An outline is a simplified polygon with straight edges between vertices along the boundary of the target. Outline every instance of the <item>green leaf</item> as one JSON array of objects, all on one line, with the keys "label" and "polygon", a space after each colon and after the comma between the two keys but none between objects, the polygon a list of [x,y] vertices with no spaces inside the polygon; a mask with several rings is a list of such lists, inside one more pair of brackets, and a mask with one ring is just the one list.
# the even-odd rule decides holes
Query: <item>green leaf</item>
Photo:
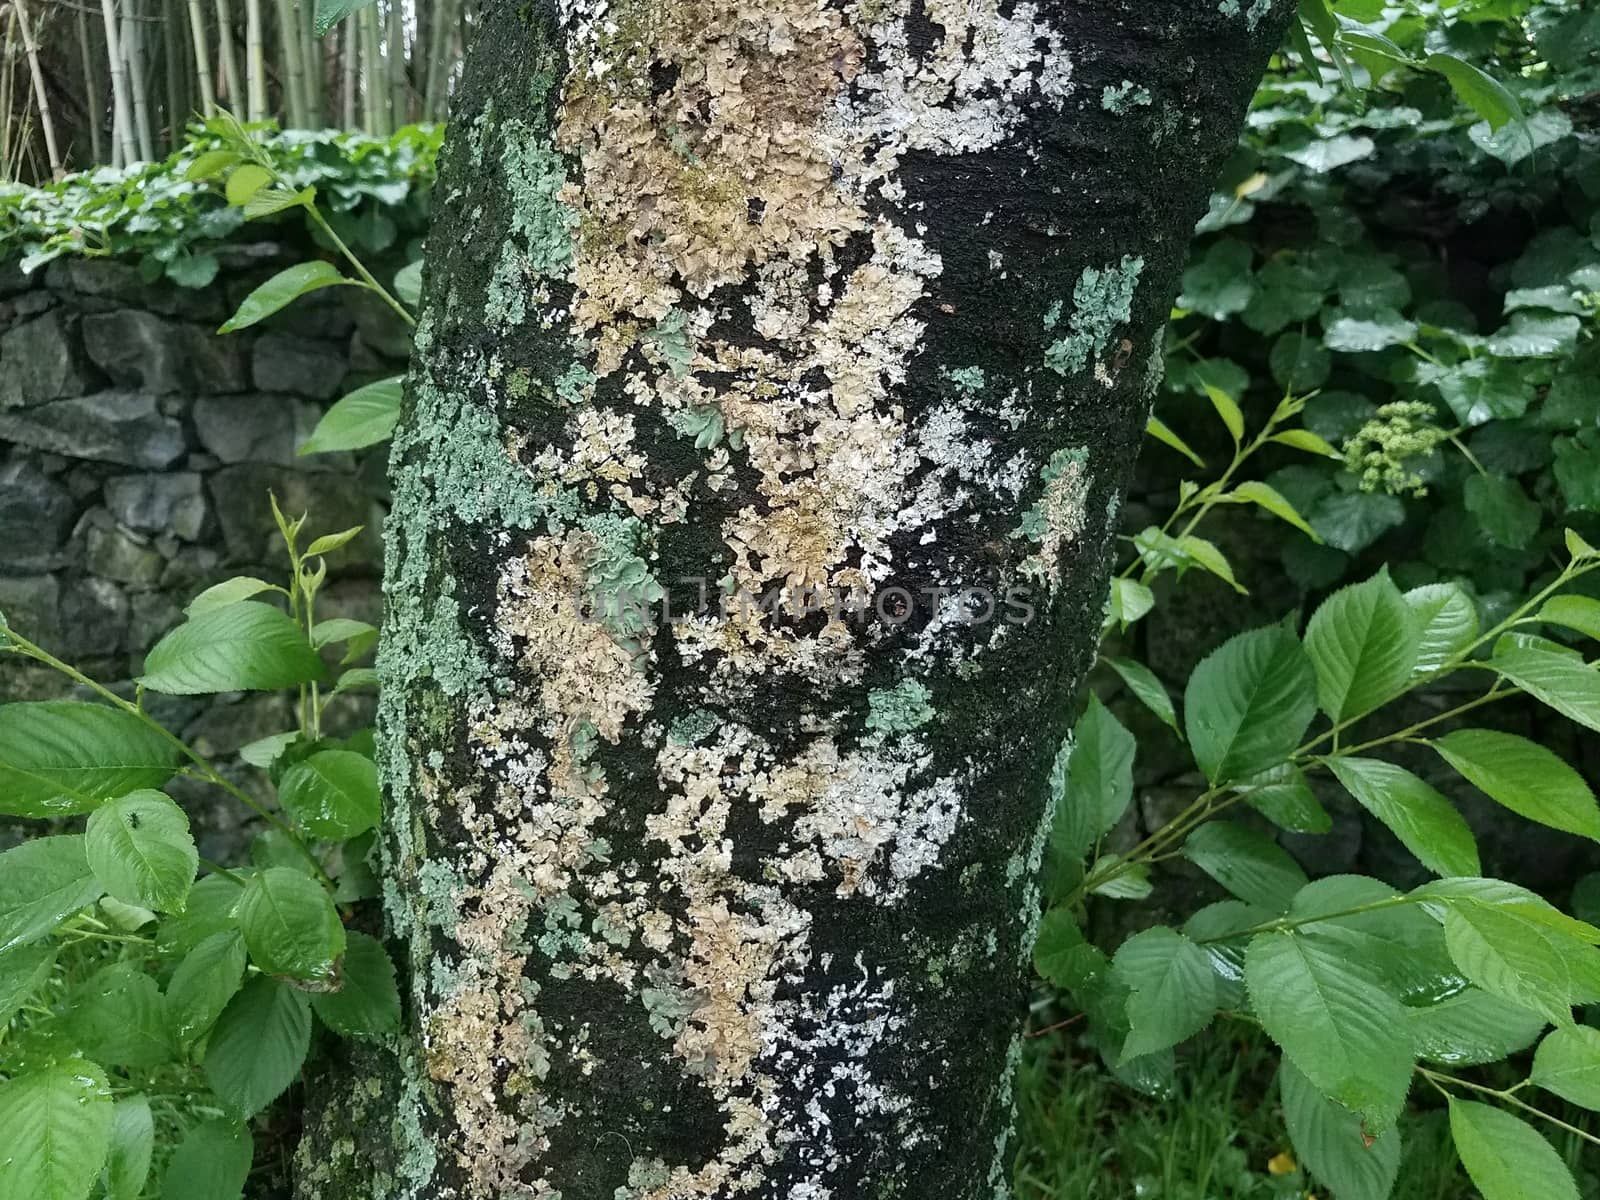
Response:
[{"label": "green leaf", "polygon": [[1235,785],[1235,789],[1250,806],[1281,828],[1296,833],[1322,834],[1332,829],[1332,819],[1311,790],[1299,768],[1287,763],[1282,764]]},{"label": "green leaf", "polygon": [[141,1094],[135,1094],[114,1103],[108,1152],[102,1176],[107,1200],[137,1200],[142,1193],[150,1169],[154,1143],[154,1124],[148,1100]]},{"label": "green leaf", "polygon": [[235,603],[266,591],[283,591],[277,586],[254,577],[243,576],[232,578],[212,586],[199,593],[184,611],[192,618],[214,609]]},{"label": "green leaf", "polygon": [[1323,1096],[1299,1069],[1285,1058],[1278,1076],[1285,1123],[1293,1147],[1300,1161],[1330,1190],[1335,1200],[1389,1200],[1399,1169],[1402,1153],[1400,1129],[1393,1127],[1375,1139],[1368,1137],[1357,1114]]},{"label": "green leaf", "polygon": [[246,966],[246,949],[241,935],[236,931],[229,930],[210,935],[193,948],[176,968],[167,989],[168,1014],[179,1041],[185,1045],[192,1044],[208,1031],[240,987]]},{"label": "green leaf", "polygon": [[361,387],[341,398],[321,418],[310,436],[297,451],[301,455],[353,450],[383,442],[391,436],[398,421],[402,400],[403,376],[393,376]]},{"label": "green leaf", "polygon": [[234,151],[218,149],[205,152],[196,157],[185,172],[185,179],[192,182],[198,182],[210,179],[233,166],[240,160],[240,156]]},{"label": "green leaf", "polygon": [[1162,721],[1181,736],[1174,707],[1164,686],[1149,668],[1134,660],[1118,658],[1106,658],[1106,662],[1122,680],[1132,694]]},{"label": "green leaf", "polygon": [[1239,584],[1224,554],[1211,541],[1192,535],[1187,535],[1176,540],[1174,544],[1177,551],[1212,574],[1223,580],[1241,594],[1247,594],[1247,589]]},{"label": "green leaf", "polygon": [[279,800],[296,823],[316,837],[325,840],[342,840],[374,827],[379,820],[381,803],[377,768],[370,758],[350,751],[324,750],[315,753],[285,771],[279,782]]},{"label": "green leaf", "polygon": [[247,744],[238,750],[240,760],[264,770],[268,769],[288,748],[300,738],[300,731],[292,730],[277,734],[269,735]]},{"label": "green leaf", "polygon": [[1254,480],[1243,482],[1231,493],[1232,497],[1253,503],[1311,537],[1316,542],[1321,543],[1323,539],[1305,520],[1287,499],[1266,483]]},{"label": "green leaf", "polygon": [[1540,701],[1571,719],[1593,730],[1600,731],[1600,672],[1581,661],[1560,653],[1516,646],[1498,647],[1489,665],[1500,674]]},{"label": "green leaf", "polygon": [[53,930],[65,917],[94,903],[105,891],[89,868],[82,834],[33,838],[0,855],[0,953],[31,941]]},{"label": "green leaf", "polygon": [[[306,548],[305,557],[329,554],[347,544],[360,534],[366,526],[359,525],[331,534],[323,535],[317,538]],[[319,646],[325,643],[316,640],[314,634],[313,640]],[[325,626],[330,623],[325,621],[320,624]],[[365,628],[372,628],[369,624]]]},{"label": "green leaf", "polygon": [[1183,455],[1198,467],[1205,468],[1204,460],[1161,420],[1151,415],[1147,423],[1147,433],[1161,442]]},{"label": "green leaf", "polygon": [[1600,557],[1600,549],[1595,548],[1576,532],[1569,528],[1564,530],[1565,545],[1570,557],[1575,561],[1583,560]]},{"label": "green leaf", "polygon": [[344,671],[340,676],[331,694],[338,695],[348,692],[369,687],[376,688],[379,681],[376,669],[358,667]]},{"label": "green leaf", "polygon": [[358,281],[345,277],[331,264],[323,260],[314,260],[287,267],[247,295],[233,315],[217,331],[222,334],[231,333],[254,325],[279,311],[297,298],[326,287],[345,285],[359,285]]},{"label": "green leaf", "polygon": [[1419,1057],[1452,1067],[1495,1063],[1534,1044],[1547,1024],[1544,1018],[1476,987],[1468,987],[1425,1007],[1408,1007],[1406,1012]]},{"label": "green leaf", "polygon": [[1523,1121],[1493,1106],[1449,1097],[1450,1126],[1455,1147],[1467,1174],[1486,1200],[1579,1200],[1579,1192],[1563,1159],[1539,1132]]},{"label": "green leaf", "polygon": [[1342,352],[1375,352],[1414,341],[1418,333],[1418,326],[1393,309],[1385,308],[1360,316],[1339,316],[1328,324],[1324,334],[1323,343],[1327,349]]},{"label": "green leaf", "polygon": [[372,4],[376,0],[316,0],[314,11],[314,31],[317,37],[325,36],[333,27],[346,17]]},{"label": "green leaf", "polygon": [[0,954],[0,1029],[4,1028],[16,1012],[35,995],[52,973],[56,960],[56,947],[48,942],[37,942],[13,948]]},{"label": "green leaf", "polygon": [[1235,399],[1221,388],[1205,382],[1203,387],[1215,410],[1236,444],[1243,438],[1245,428],[1243,415]]},{"label": "green leaf", "polygon": [[1568,963],[1573,954],[1588,949],[1529,916],[1500,907],[1468,903],[1448,905],[1444,914],[1446,944],[1452,959],[1467,979],[1485,991],[1540,1014],[1557,1025],[1572,1024],[1571,1007],[1578,1000]]},{"label": "green leaf", "polygon": [[1555,1029],[1541,1043],[1535,1055],[1530,1078],[1537,1085],[1571,1103],[1593,1110],[1600,1110],[1600,1031],[1584,1024]]},{"label": "green leaf", "polygon": [[1600,805],[1580,774],[1549,749],[1519,736],[1492,730],[1466,729],[1455,731],[1429,744],[1466,779],[1499,804],[1529,819],[1560,830],[1600,841]]},{"label": "green leaf", "polygon": [[161,1200],[240,1200],[252,1164],[254,1149],[249,1129],[236,1121],[213,1118],[190,1129],[173,1154],[162,1182]]},{"label": "green leaf", "polygon": [[1515,419],[1527,411],[1535,393],[1524,369],[1517,363],[1477,357],[1448,367],[1422,367],[1417,370],[1417,381],[1433,384],[1458,420],[1470,427],[1498,419]]},{"label": "green leaf", "polygon": [[1424,67],[1445,77],[1458,98],[1488,123],[1492,132],[1509,122],[1523,120],[1522,111],[1514,95],[1502,84],[1477,66],[1454,54],[1435,52],[1422,61]]},{"label": "green leaf", "polygon": [[310,1007],[305,994],[265,976],[253,977],[229,1003],[211,1031],[202,1068],[215,1094],[235,1113],[246,1120],[262,1110],[294,1082],[307,1053],[310,1035]]},{"label": "green leaf", "polygon": [[278,867],[258,872],[246,885],[235,912],[253,962],[265,973],[303,980],[326,981],[335,977],[336,962],[346,947],[345,931],[329,895],[316,881],[294,869]]},{"label": "green leaf", "polygon": [[1308,624],[1304,646],[1315,668],[1317,698],[1324,712],[1337,723],[1368,713],[1404,690],[1419,658],[1420,640],[1416,619],[1385,569],[1366,581],[1340,589],[1320,604]]},{"label": "green leaf", "polygon": [[1463,499],[1465,507],[1475,518],[1478,526],[1492,544],[1512,550],[1525,549],[1537,534],[1541,524],[1543,511],[1539,505],[1530,499],[1517,481],[1503,476],[1474,474],[1463,484]]},{"label": "green leaf", "polygon": [[316,189],[310,186],[294,191],[287,188],[274,186],[260,189],[253,194],[243,207],[244,216],[248,220],[274,215],[293,207],[308,206],[314,202]]},{"label": "green leaf", "polygon": [[1315,683],[1310,662],[1295,635],[1278,625],[1234,636],[1199,663],[1189,680],[1184,699],[1185,726],[1196,760],[1212,784],[1250,777],[1286,759],[1299,744],[1315,712]]},{"label": "green leaf", "polygon": [[399,1030],[400,1002],[394,966],[383,946],[374,938],[358,932],[348,934],[348,946],[340,971],[341,986],[338,991],[314,994],[310,1002],[318,1017],[332,1030],[341,1036],[357,1038],[379,1038]]},{"label": "green leaf", "polygon": [[1381,760],[1358,757],[1336,756],[1323,760],[1347,791],[1368,811],[1392,831],[1413,855],[1429,870],[1441,876],[1477,876],[1480,870],[1477,848],[1471,830],[1449,801],[1425,782],[1404,769]]},{"label": "green leaf", "polygon": [[107,1157],[112,1134],[113,1108],[109,1087],[101,1068],[83,1059],[72,1059],[42,1070],[15,1076],[0,1086],[0,1129],[5,1130],[5,1153],[0,1158],[0,1196],[10,1200],[85,1200]]},{"label": "green leaf", "polygon": [[1067,772],[1065,793],[1058,807],[1051,842],[1058,853],[1069,860],[1082,857],[1121,817],[1132,798],[1132,766],[1136,740],[1092,694],[1087,707],[1074,728]]},{"label": "green leaf", "polygon": [[1289,854],[1267,836],[1228,821],[1211,821],[1196,828],[1185,841],[1181,853],[1235,897],[1274,913],[1280,913],[1288,908],[1294,896],[1308,882],[1304,872]]},{"label": "green leaf", "polygon": [[1553,596],[1542,607],[1536,616],[1539,621],[1555,624],[1574,630],[1591,639],[1600,640],[1600,602],[1587,596],[1571,594]]},{"label": "green leaf", "polygon": [[1070,909],[1063,906],[1049,909],[1043,916],[1033,953],[1034,964],[1040,975],[1058,986],[1074,992],[1084,987],[1089,981],[1109,971],[1109,962],[1099,949],[1086,941]]},{"label": "green leaf", "polygon": [[1405,602],[1413,613],[1418,631],[1418,653],[1413,678],[1435,672],[1451,659],[1463,652],[1476,640],[1479,632],[1477,609],[1470,596],[1456,583],[1439,583],[1412,589],[1404,594]]},{"label": "green leaf", "polygon": [[186,955],[207,938],[217,933],[238,929],[232,913],[244,889],[233,879],[213,874],[198,880],[191,891],[185,911],[181,914],[167,915],[158,926],[156,932],[159,952],[165,957],[175,960]]},{"label": "green leaf", "polygon": [[91,811],[105,800],[138,788],[159,786],[173,774],[181,757],[178,747],[161,732],[132,714],[102,705],[65,701],[51,701],[0,705],[0,814],[31,817],[56,817]]},{"label": "green leaf", "polygon": [[245,163],[233,170],[226,181],[225,191],[228,204],[234,207],[243,207],[256,192],[270,184],[272,180],[272,173],[264,167],[254,163]]},{"label": "green leaf", "polygon": [[1600,945],[1600,927],[1567,915],[1533,892],[1504,880],[1466,877],[1433,880],[1413,890],[1412,895],[1437,920],[1442,921],[1445,913],[1451,905],[1477,905],[1512,912],[1558,932],[1566,940],[1588,945]]},{"label": "green leaf", "polygon": [[1341,458],[1339,452],[1323,438],[1307,429],[1288,429],[1273,435],[1269,441],[1284,445],[1326,458]]},{"label": "green leaf", "polygon": [[1120,1053],[1123,1061],[1169,1048],[1201,1031],[1211,1020],[1217,1008],[1217,989],[1208,953],[1180,933],[1167,927],[1155,927],[1129,937],[1118,949],[1112,961],[1114,974],[1130,990],[1126,1008],[1131,1031]]},{"label": "green leaf", "polygon": [[1403,1106],[1412,1076],[1413,1050],[1401,1004],[1378,985],[1358,962],[1348,960],[1329,944],[1292,934],[1264,933],[1252,938],[1246,951],[1245,980],[1251,1004],[1264,1029],[1318,1092],[1363,1115],[1367,1132],[1376,1136],[1392,1128]]},{"label": "green leaf", "polygon": [[1111,581],[1108,599],[1105,627],[1109,628],[1116,625],[1126,626],[1138,621],[1154,608],[1154,595],[1150,588],[1131,579],[1116,578]]},{"label": "green leaf", "polygon": [[1182,290],[1177,302],[1182,308],[1201,313],[1216,321],[1246,309],[1254,290],[1251,274],[1253,254],[1249,245],[1235,238],[1218,238],[1201,254],[1193,258],[1182,276]]},{"label": "green leaf", "polygon": [[414,310],[420,305],[422,286],[422,273],[423,263],[420,258],[402,267],[395,275],[393,281],[393,292],[406,305]]},{"label": "green leaf", "polygon": [[158,1067],[172,1059],[174,1051],[165,999],[154,979],[130,964],[116,964],[101,969],[72,991],[67,1022],[76,1046],[99,1062],[112,1066],[134,1068]]},{"label": "green leaf", "polygon": [[187,816],[180,807],[160,791],[138,790],[102,806],[89,816],[86,833],[86,851],[89,865],[112,898],[160,911],[183,911],[199,863]]},{"label": "green leaf", "polygon": [[202,613],[170,631],[148,654],[141,682],[148,690],[169,694],[184,695],[247,690],[270,690],[327,679],[327,669],[296,623],[280,610],[256,601],[244,601]]},{"label": "green leaf", "polygon": [[[1154,892],[1148,864],[1134,863],[1122,867],[1120,872],[1091,888],[1091,894],[1117,900],[1144,900]],[[1117,855],[1105,855],[1096,860],[1090,868],[1090,875],[1101,873],[1122,861]]]}]

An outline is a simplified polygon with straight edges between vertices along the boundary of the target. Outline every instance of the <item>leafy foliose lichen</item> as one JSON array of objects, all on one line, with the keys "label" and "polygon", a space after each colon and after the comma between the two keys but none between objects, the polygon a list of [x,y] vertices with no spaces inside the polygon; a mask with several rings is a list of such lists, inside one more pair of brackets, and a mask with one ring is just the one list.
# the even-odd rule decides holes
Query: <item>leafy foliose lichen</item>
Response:
[{"label": "leafy foliose lichen", "polygon": [[1134,107],[1152,105],[1152,97],[1149,90],[1126,79],[1118,85],[1109,85],[1104,88],[1102,94],[1102,108],[1117,115],[1125,115]]},{"label": "leafy foliose lichen", "polygon": [[869,693],[869,713],[865,725],[870,730],[885,733],[897,733],[908,732],[927,724],[935,717],[935,711],[929,703],[930,691],[919,681],[907,678],[891,688],[874,690]]},{"label": "leafy foliose lichen", "polygon": [[[1102,355],[1110,345],[1114,331],[1131,320],[1131,307],[1136,284],[1145,264],[1143,258],[1124,255],[1119,264],[1100,269],[1091,267],[1084,270],[1074,288],[1073,309],[1066,335],[1051,345],[1045,355],[1047,366],[1068,377],[1085,369],[1091,357]],[[1059,301],[1045,315],[1046,328],[1053,328],[1059,320],[1061,308]]]}]

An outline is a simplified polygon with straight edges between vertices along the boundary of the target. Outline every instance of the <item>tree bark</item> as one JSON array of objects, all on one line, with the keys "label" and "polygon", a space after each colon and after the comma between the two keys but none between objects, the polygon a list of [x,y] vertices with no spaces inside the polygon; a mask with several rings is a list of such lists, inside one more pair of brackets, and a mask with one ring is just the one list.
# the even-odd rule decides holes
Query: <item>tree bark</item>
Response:
[{"label": "tree bark", "polygon": [[1161,337],[1189,237],[1265,63],[1293,10],[1291,0],[879,0],[834,6],[799,0],[537,3],[488,6],[454,101],[405,414],[394,440],[380,742],[388,791],[386,915],[408,958],[411,1039],[387,1059],[358,1055],[302,1149],[302,1195],[448,1198],[562,1200],[969,1198],[1005,1195],[1012,1135],[1012,1089],[1056,760],[1098,636],[1117,518],[1161,366]]}]

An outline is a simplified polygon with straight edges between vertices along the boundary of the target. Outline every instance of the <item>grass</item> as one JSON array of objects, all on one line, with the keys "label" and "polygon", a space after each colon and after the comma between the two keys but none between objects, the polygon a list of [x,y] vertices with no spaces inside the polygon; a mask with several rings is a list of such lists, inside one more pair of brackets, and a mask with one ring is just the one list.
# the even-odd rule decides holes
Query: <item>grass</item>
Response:
[{"label": "grass", "polygon": [[[1325,1200],[1329,1195],[1297,1167],[1279,1109],[1274,1082],[1278,1054],[1259,1032],[1237,1024],[1220,1024],[1182,1049],[1173,1087],[1164,1096],[1144,1096],[1119,1083],[1071,1030],[1029,1039],[1018,1079],[1020,1148],[1014,1175],[1016,1200]],[[1411,1112],[1402,1126],[1407,1153],[1391,1200],[1476,1200],[1478,1193],[1464,1175],[1451,1145],[1444,1112],[1436,1107]],[[1554,1145],[1577,1171],[1584,1200],[1600,1199],[1600,1179],[1592,1152],[1580,1159],[1578,1139],[1546,1127]],[[1415,1092],[1412,1100],[1430,1104],[1434,1098]]]}]

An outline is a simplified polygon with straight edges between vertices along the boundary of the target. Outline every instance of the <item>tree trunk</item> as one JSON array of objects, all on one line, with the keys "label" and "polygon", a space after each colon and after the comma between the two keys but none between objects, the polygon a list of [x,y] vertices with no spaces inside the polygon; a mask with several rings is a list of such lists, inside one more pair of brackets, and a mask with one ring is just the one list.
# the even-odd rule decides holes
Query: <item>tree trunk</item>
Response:
[{"label": "tree trunk", "polygon": [[1053,767],[1098,636],[1118,512],[1161,368],[1163,329],[1192,228],[1293,5],[1289,0],[896,0],[833,7],[805,0],[561,5],[498,3],[484,13],[453,110],[405,415],[394,439],[381,742],[388,792],[387,919],[409,953],[411,1042],[387,1063],[351,1063],[303,1147],[301,1193],[461,1200],[989,1198],[1006,1192],[1019,1019],[1027,998]]}]

